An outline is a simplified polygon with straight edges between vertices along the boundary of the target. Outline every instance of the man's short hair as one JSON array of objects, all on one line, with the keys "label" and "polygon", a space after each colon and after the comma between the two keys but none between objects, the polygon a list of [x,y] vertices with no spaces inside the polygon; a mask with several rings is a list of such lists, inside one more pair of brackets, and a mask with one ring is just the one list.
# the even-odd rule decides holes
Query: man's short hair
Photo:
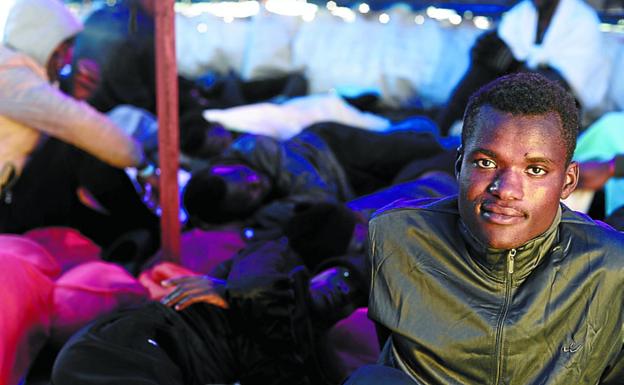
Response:
[{"label": "man's short hair", "polygon": [[504,76],[492,81],[475,92],[470,98],[465,111],[462,135],[462,146],[464,146],[474,133],[479,118],[479,114],[482,106],[488,105],[500,111],[510,113],[515,116],[520,115],[543,115],[549,113],[554,113],[558,115],[562,124],[561,136],[566,148],[566,165],[570,162],[575,150],[577,137],[579,130],[579,113],[574,97],[555,82],[550,80],[539,74],[535,73],[524,72]]}]

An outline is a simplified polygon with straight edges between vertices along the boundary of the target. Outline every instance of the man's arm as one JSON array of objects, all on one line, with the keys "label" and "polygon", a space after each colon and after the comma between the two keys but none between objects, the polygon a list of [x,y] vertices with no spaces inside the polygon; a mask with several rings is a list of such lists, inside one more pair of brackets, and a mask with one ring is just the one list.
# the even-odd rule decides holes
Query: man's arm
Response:
[{"label": "man's arm", "polygon": [[78,101],[64,94],[52,86],[26,66],[22,65],[3,69],[0,73],[0,114],[22,124],[69,143],[91,154],[112,166],[119,167],[138,166],[143,159],[143,154],[139,145],[105,116],[83,102]]}]

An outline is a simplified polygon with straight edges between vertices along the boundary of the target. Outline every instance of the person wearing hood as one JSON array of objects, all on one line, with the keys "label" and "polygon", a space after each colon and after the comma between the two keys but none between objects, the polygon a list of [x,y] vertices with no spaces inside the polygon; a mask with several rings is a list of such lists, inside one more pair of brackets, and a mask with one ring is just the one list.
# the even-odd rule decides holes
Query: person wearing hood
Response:
[{"label": "person wearing hood", "polygon": [[[58,0],[17,0],[8,15],[3,40],[0,46],[0,232],[20,233],[36,227],[51,226],[67,226],[76,227],[99,243],[112,240],[121,232],[140,227],[157,228],[157,218],[143,204],[123,170],[126,166],[143,169],[145,160],[141,147],[104,115],[84,103],[62,93],[57,86],[60,70],[71,58],[72,40],[82,29],[82,25],[70,11]],[[96,198],[90,202],[99,202],[101,214],[82,204],[90,198]],[[120,226],[108,226],[117,213],[123,214],[124,220],[117,221]]]}]

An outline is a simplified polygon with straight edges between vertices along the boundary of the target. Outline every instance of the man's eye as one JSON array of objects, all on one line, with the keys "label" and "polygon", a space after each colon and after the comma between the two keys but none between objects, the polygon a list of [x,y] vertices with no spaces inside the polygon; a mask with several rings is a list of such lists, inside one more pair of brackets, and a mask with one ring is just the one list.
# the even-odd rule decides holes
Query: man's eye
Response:
[{"label": "man's eye", "polygon": [[474,164],[478,167],[486,169],[490,169],[495,168],[496,164],[492,160],[486,159],[478,159],[474,161]]},{"label": "man's eye", "polygon": [[532,166],[528,168],[527,171],[530,175],[538,176],[542,176],[547,174],[546,170],[541,167],[536,166]]}]

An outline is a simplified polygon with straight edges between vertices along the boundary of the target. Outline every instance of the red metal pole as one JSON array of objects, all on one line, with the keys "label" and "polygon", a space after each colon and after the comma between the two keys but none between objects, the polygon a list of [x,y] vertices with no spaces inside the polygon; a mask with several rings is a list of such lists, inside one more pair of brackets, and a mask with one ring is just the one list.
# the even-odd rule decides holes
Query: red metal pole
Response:
[{"label": "red metal pole", "polygon": [[179,199],[177,175],[179,164],[179,146],[178,89],[177,70],[175,50],[174,0],[155,0],[155,42],[156,60],[157,110],[159,125],[159,132],[160,188],[162,247],[164,260],[179,262],[180,256],[180,240]]}]

